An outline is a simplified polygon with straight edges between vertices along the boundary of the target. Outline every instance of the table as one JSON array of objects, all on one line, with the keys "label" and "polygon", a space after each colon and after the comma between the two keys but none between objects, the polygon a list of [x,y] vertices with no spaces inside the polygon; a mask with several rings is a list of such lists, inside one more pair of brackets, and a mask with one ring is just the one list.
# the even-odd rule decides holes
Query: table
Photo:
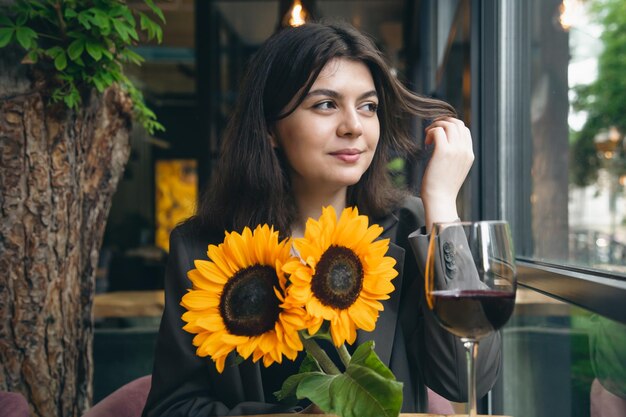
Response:
[{"label": "table", "polygon": [[[467,417],[467,414],[461,414],[447,415],[439,414],[407,413],[401,413],[399,417]],[[333,415],[307,414],[272,414],[270,415],[263,415],[247,416],[250,417],[296,417],[294,416],[303,417],[337,417]],[[477,417],[508,417],[506,416],[490,416],[480,415]]]},{"label": "table", "polygon": [[165,302],[163,290],[156,290],[152,291],[122,291],[99,294],[95,294],[93,308],[94,318],[155,317],[161,317]]}]

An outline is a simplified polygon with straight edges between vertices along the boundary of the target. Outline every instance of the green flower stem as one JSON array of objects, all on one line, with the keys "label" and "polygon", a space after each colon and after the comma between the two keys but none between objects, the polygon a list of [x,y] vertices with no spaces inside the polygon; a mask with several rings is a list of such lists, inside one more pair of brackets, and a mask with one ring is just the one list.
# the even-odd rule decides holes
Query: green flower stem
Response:
[{"label": "green flower stem", "polygon": [[344,342],[339,348],[338,346],[337,351],[342,362],[346,368],[347,368],[351,360],[351,356],[346,347]]},{"label": "green flower stem", "polygon": [[323,371],[331,375],[337,375],[342,374],[326,353],[317,343],[314,339],[303,336],[300,332],[300,337],[305,348],[307,352],[313,356],[318,362]]}]

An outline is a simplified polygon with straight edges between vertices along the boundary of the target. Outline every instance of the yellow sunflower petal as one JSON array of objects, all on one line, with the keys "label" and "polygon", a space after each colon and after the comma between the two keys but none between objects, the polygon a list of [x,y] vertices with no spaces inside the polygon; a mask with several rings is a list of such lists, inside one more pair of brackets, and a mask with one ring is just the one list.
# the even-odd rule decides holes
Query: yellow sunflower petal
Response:
[{"label": "yellow sunflower petal", "polygon": [[223,269],[213,262],[209,261],[201,260],[194,261],[194,265],[198,271],[205,279],[209,280],[218,284],[223,284],[227,282],[229,278],[232,274],[226,274]]},{"label": "yellow sunflower petal", "polygon": [[258,347],[259,339],[258,337],[251,337],[248,341],[239,345],[237,345],[237,351],[240,356],[245,359],[247,359],[254,351]]},{"label": "yellow sunflower petal", "polygon": [[234,265],[234,269],[238,270],[243,269],[249,266],[255,264],[250,260],[251,256],[248,255],[248,247],[247,243],[241,235],[237,233],[232,233],[229,240],[227,245],[224,248],[224,250]]},{"label": "yellow sunflower petal", "polygon": [[314,335],[320,328],[323,323],[323,319],[322,318],[318,318],[311,316],[307,324],[307,330],[309,334],[310,335]]},{"label": "yellow sunflower petal", "polygon": [[376,275],[372,276],[366,275],[363,284],[363,289],[374,295],[379,294],[385,295],[390,293],[394,290],[394,286],[391,282],[387,280],[381,279]]},{"label": "yellow sunflower petal", "polygon": [[195,291],[191,291],[186,294],[182,297],[182,301],[184,306],[189,309],[204,309],[212,307],[217,307],[220,301],[219,297],[207,291],[197,290]]},{"label": "yellow sunflower petal", "polygon": [[224,369],[225,365],[226,356],[222,356],[224,357],[217,358],[215,361],[216,368],[219,373],[222,373]]},{"label": "yellow sunflower petal", "polygon": [[[191,282],[194,289],[200,289],[216,293],[220,293],[223,287],[223,283],[219,283],[214,280],[209,279],[197,269],[192,270],[188,271],[187,275]],[[225,276],[224,279],[228,279]]]},{"label": "yellow sunflower petal", "polygon": [[367,230],[367,218],[363,216],[359,216],[358,218],[350,219],[346,219],[342,216],[340,219],[335,233],[334,240],[338,245],[353,248],[364,236]]},{"label": "yellow sunflower petal", "polygon": [[[364,234],[359,242],[354,246],[356,250],[360,252],[368,250],[370,251],[373,250],[370,245],[383,233],[383,228],[377,225],[371,225]],[[381,255],[383,257],[387,250],[387,245],[381,245],[381,247],[384,251]],[[388,245],[388,239],[386,239],[387,243]]]},{"label": "yellow sunflower petal", "polygon": [[[223,243],[218,246],[210,245],[208,249],[208,255],[211,260],[222,272],[224,276],[228,277],[232,277],[237,270],[231,267],[232,260],[230,263],[227,259],[227,257],[223,249],[224,245]],[[198,266],[195,267],[199,269]]]},{"label": "yellow sunflower petal", "polygon": [[337,316],[335,321],[331,323],[330,327],[330,331],[333,342],[334,345],[338,347],[342,345],[345,341],[348,335],[344,331],[343,324]]},{"label": "yellow sunflower petal", "polygon": [[373,331],[375,327],[376,321],[378,317],[378,312],[370,307],[360,299],[357,299],[353,305],[348,309],[348,313],[351,319],[357,327],[366,331]]}]

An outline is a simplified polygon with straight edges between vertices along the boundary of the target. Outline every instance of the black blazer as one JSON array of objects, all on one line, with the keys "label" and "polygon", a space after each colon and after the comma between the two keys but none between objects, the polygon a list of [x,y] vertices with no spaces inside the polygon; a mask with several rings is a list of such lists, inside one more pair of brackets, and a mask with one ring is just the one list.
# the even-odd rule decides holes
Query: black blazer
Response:
[{"label": "black blazer", "polygon": [[[268,368],[248,360],[238,365],[234,364],[234,353],[228,359],[223,373],[219,374],[210,358],[197,358],[192,341],[193,335],[183,331],[181,299],[191,285],[187,275],[195,259],[207,259],[207,245],[221,243],[224,237],[223,232],[202,236],[196,223],[192,220],[173,230],[170,239],[170,251],[165,280],[165,307],[157,341],[151,390],[143,413],[143,417],[170,416],[216,416],[295,412],[302,408],[277,403],[273,395],[289,375],[297,372],[299,361],[292,362],[285,358],[282,364],[274,364]],[[404,385],[402,412],[425,412],[427,408],[426,386],[452,401],[466,401],[467,393],[465,351],[461,343],[437,324],[431,312],[425,307],[423,273],[428,236],[423,235],[417,239],[417,260],[408,241],[408,235],[424,226],[424,214],[421,199],[409,198],[395,213],[376,222],[384,228],[383,237],[391,239],[388,256],[394,256],[399,275],[392,281],[396,289],[388,300],[383,301],[384,306],[373,332],[358,331],[357,344],[370,339],[375,341],[375,350],[381,359]],[[499,332],[481,340],[477,365],[477,395],[482,396],[491,388],[497,377],[501,364]]]}]

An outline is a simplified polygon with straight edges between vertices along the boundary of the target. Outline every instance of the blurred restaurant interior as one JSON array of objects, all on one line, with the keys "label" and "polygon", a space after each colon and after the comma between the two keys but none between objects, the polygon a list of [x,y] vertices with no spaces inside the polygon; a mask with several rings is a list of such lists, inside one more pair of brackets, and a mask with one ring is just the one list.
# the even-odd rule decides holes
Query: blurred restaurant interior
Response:
[{"label": "blurred restaurant interior", "polygon": [[[519,287],[514,315],[502,331],[504,367],[498,385],[480,403],[480,412],[525,417],[592,416],[592,402],[599,401],[594,383],[626,400],[626,115],[622,110],[626,102],[626,18],[610,14],[618,10],[626,16],[626,0],[302,0],[302,5],[314,19],[344,19],[371,36],[384,53],[400,79],[414,91],[449,101],[473,133],[476,161],[457,204],[463,219],[507,219],[511,226],[517,254]],[[139,67],[127,69],[166,130],[152,136],[137,126],[132,132],[131,157],[114,198],[107,225],[96,278],[94,360],[94,403],[129,381],[151,373],[154,347],[163,303],[163,280],[170,229],[190,215],[218,157],[221,134],[230,114],[245,64],[262,42],[283,24],[284,17],[293,5],[291,0],[158,0],[167,20],[161,45],[145,43],[135,49],[146,61]],[[395,182],[417,191],[423,164],[417,159],[395,159],[388,165]],[[421,142],[421,123],[415,120],[415,137]]]}]

